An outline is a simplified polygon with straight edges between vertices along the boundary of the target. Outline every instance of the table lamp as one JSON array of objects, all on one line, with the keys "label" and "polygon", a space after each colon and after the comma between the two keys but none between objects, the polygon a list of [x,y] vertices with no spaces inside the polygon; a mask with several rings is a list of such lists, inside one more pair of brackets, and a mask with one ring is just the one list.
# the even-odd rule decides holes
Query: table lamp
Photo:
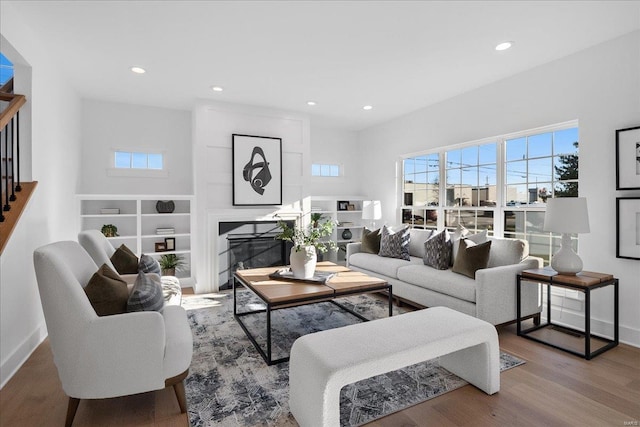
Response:
[{"label": "table lamp", "polygon": [[375,221],[382,218],[381,206],[381,202],[378,200],[368,200],[363,202],[362,215],[362,219],[371,221],[372,229],[375,229]]},{"label": "table lamp", "polygon": [[560,274],[569,275],[574,275],[582,270],[583,264],[581,259],[572,249],[570,233],[586,233],[590,232],[586,198],[582,197],[569,197],[565,198],[552,198],[547,200],[543,230],[562,234],[561,246],[559,250],[553,257],[551,261],[551,267]]}]

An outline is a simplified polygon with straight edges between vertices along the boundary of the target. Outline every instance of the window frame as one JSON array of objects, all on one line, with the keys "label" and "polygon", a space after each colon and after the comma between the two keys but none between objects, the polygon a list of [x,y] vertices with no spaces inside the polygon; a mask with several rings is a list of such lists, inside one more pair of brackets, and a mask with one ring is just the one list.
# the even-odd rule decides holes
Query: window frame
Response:
[{"label": "window frame", "polygon": [[[505,219],[508,211],[523,212],[524,219],[530,213],[537,215],[546,211],[546,203],[531,203],[515,206],[507,206],[507,141],[524,137],[529,137],[541,134],[560,131],[577,127],[578,143],[580,139],[579,120],[569,121],[477,140],[404,155],[399,158],[399,197],[397,205],[399,209],[400,223],[406,224],[412,227],[442,230],[446,228],[450,230],[455,229],[456,225],[445,226],[447,214],[453,211],[477,211],[476,215],[488,211],[493,213],[493,228],[489,230],[489,234],[498,237],[505,237]],[[447,206],[447,158],[446,153],[474,146],[481,146],[492,142],[496,142],[496,197],[495,206]],[[427,156],[437,154],[439,161],[439,206],[426,206],[405,205],[405,175],[404,165],[406,160],[422,156]],[[529,237],[548,239],[548,249],[544,255],[537,253],[531,253],[535,256],[543,256],[546,264],[559,247],[560,235],[545,232],[539,233],[530,232],[526,227],[524,231],[506,232],[507,237],[517,237],[530,241]],[[427,217],[430,210],[436,211],[437,220],[434,224],[417,224],[412,221],[417,211],[424,211]],[[550,157],[551,161],[550,170],[552,174],[551,183],[561,182],[555,178],[556,155],[554,148],[555,144],[552,139],[551,155],[540,158]],[[407,210],[411,210],[411,222],[405,222],[404,218]],[[579,191],[579,171],[578,178],[574,180],[578,185]],[[577,246],[577,235],[574,239],[574,246]],[[529,160],[528,151],[524,160]],[[555,196],[555,184],[552,189]],[[579,148],[577,152],[579,164]],[[462,164],[458,170],[464,169]],[[534,155],[533,159],[539,158]],[[529,178],[527,174],[527,184]]]},{"label": "window frame", "polygon": [[[154,150],[129,148],[125,149],[119,148],[112,148],[110,151],[110,164],[107,170],[107,175],[117,177],[140,177],[161,178],[165,178],[169,176],[167,165],[167,159],[166,150]],[[141,168],[133,167],[133,154],[145,154],[146,156],[148,167],[148,155],[162,155],[162,169],[148,168]],[[132,156],[130,162],[131,166],[127,168],[123,167],[116,167],[116,153],[128,153]]]}]

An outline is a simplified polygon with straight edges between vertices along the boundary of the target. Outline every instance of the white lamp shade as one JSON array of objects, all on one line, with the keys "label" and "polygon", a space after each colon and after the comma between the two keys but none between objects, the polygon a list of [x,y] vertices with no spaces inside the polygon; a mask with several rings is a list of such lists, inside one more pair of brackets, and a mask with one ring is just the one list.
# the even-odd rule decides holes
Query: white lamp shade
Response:
[{"label": "white lamp shade", "polygon": [[367,201],[363,201],[362,215],[362,219],[371,220],[377,220],[382,218],[381,203],[379,200],[369,200]]},{"label": "white lamp shade", "polygon": [[559,233],[586,233],[590,232],[588,213],[586,198],[582,197],[569,197],[567,198],[552,198],[547,200],[544,224],[544,231]]}]

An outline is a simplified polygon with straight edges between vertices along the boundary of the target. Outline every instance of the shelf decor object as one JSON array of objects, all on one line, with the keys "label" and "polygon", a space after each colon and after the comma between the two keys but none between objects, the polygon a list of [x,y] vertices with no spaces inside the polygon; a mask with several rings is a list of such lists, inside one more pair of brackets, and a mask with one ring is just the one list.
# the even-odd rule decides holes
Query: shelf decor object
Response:
[{"label": "shelf decor object", "polygon": [[106,224],[102,226],[101,230],[102,234],[106,237],[117,237],[118,235],[118,227],[112,224]]},{"label": "shelf decor object", "polygon": [[640,189],[640,126],[616,130],[616,190],[636,190]]},{"label": "shelf decor object", "polygon": [[281,138],[232,134],[232,158],[233,206],[245,206],[282,205],[282,142]]},{"label": "shelf decor object", "polygon": [[580,197],[566,197],[564,198],[552,198],[547,200],[543,231],[548,231],[562,234],[561,247],[551,260],[551,267],[560,274],[567,275],[574,275],[582,270],[583,264],[581,259],[572,249],[570,233],[588,233],[590,230],[586,198]]},{"label": "shelf decor object", "polygon": [[616,199],[616,257],[636,260],[640,260],[640,197],[621,197]]},{"label": "shelf decor object", "polygon": [[369,220],[371,223],[372,229],[375,229],[375,221],[382,218],[381,203],[379,200],[367,200],[363,201],[362,214],[362,220]]},{"label": "shelf decor object", "polygon": [[174,201],[170,200],[166,201],[157,201],[156,205],[156,209],[158,213],[173,213],[175,209],[175,205]]}]

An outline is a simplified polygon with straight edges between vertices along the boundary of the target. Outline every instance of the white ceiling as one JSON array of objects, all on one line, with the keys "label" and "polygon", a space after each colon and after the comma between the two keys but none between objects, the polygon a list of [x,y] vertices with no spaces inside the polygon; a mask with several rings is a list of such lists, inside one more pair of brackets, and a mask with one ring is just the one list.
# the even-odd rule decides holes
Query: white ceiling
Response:
[{"label": "white ceiling", "polygon": [[[366,128],[633,31],[640,28],[640,1],[406,1],[234,1],[4,1],[22,16],[56,60],[83,97],[190,110],[199,98],[301,111],[310,114],[314,124],[356,130]],[[505,40],[515,40],[514,48],[503,52],[494,51],[495,44]],[[147,69],[145,75],[135,75],[128,70],[133,64]],[[219,84],[225,91],[215,94],[210,88]],[[361,108],[368,103],[375,107],[368,112]],[[306,104],[308,99],[318,102],[313,108]]]}]

